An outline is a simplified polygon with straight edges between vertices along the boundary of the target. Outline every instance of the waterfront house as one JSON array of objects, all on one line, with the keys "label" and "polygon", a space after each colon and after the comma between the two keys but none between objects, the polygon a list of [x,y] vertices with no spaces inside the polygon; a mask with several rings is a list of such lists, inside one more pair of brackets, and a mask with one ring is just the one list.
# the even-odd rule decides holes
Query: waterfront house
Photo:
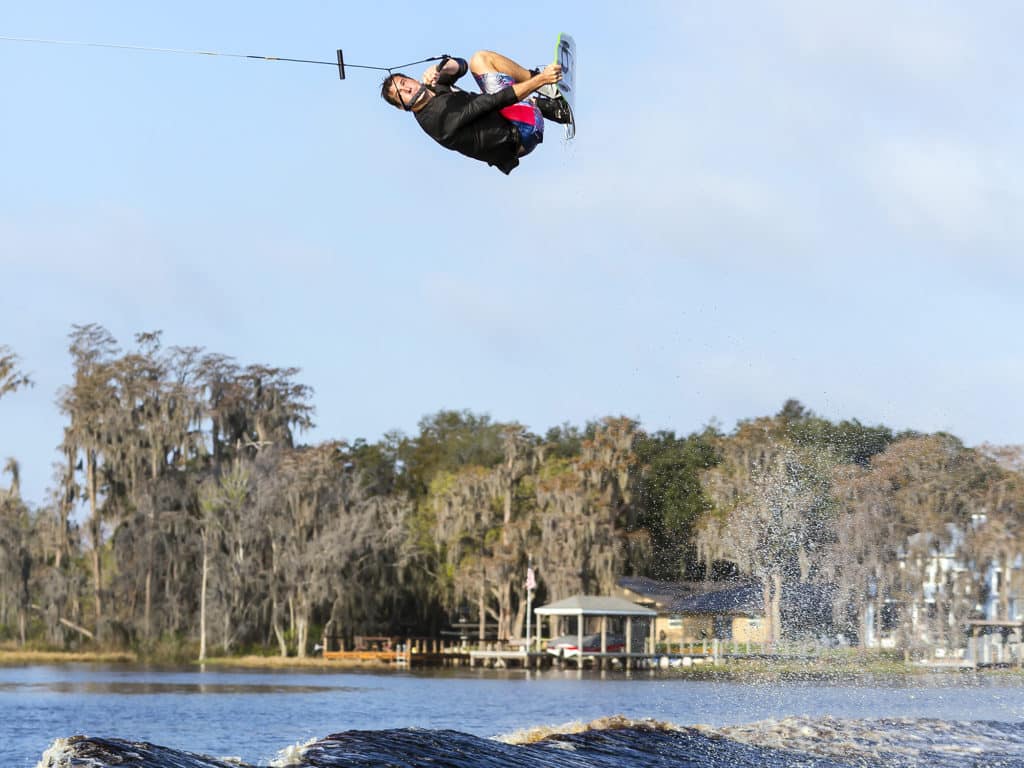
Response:
[{"label": "waterfront house", "polygon": [[[999,648],[998,657],[1010,652],[1020,659],[1024,616],[1024,579],[1021,575],[1024,559],[1006,530],[988,519],[987,513],[972,514],[971,524],[963,528],[952,523],[945,523],[943,536],[923,530],[908,537],[898,553],[900,570],[909,589],[899,602],[890,599],[896,619],[876,630],[874,623],[875,604],[884,596],[872,595],[874,601],[868,605],[864,631],[864,646],[869,647],[905,647],[929,650],[934,658],[965,657],[981,664],[989,661],[988,645]],[[976,542],[979,538],[985,543],[979,548]]]},{"label": "waterfront house", "polygon": [[663,581],[642,577],[622,577],[617,582],[616,595],[658,612],[654,622],[653,635],[657,643],[665,643],[676,644],[700,640],[700,625],[672,610],[672,605],[683,599],[709,591],[717,585],[712,582],[675,582]]},{"label": "waterfront house", "polygon": [[[705,639],[727,640],[739,643],[762,643],[768,640],[761,585],[755,581],[680,598],[669,606],[670,612],[682,618],[684,642],[695,642]],[[832,589],[826,585],[810,584],[795,584],[783,587],[781,605],[782,635],[786,637],[826,636],[831,633]]]}]

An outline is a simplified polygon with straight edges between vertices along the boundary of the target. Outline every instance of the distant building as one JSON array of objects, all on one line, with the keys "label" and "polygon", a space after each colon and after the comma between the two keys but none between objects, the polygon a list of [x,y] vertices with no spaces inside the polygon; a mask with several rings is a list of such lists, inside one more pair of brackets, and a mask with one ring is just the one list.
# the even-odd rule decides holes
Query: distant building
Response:
[{"label": "distant building", "polygon": [[[1024,568],[1024,556],[1017,554],[1009,568],[1005,569],[992,563],[985,573],[985,583],[987,594],[983,611],[985,618],[991,620],[1004,619],[1010,621],[1024,621],[1024,595],[1020,592],[1024,586],[1022,575]],[[1000,604],[1005,592],[1006,616],[1000,616]]]},{"label": "distant building", "polygon": [[[900,568],[915,573],[920,580],[916,589],[911,590],[912,597],[889,612],[897,615],[898,621],[883,622],[882,633],[875,632],[875,611],[879,596],[872,594],[873,599],[867,606],[863,643],[867,647],[897,647],[901,622],[905,624],[914,640],[925,645],[939,645],[941,640],[931,619],[935,618],[939,603],[956,603],[959,609],[955,617],[957,628],[962,631],[966,642],[967,627],[1010,624],[1024,620],[1024,575],[1024,557],[1019,553],[1005,562],[994,561],[966,562],[961,555],[967,534],[965,530],[952,523],[946,523],[944,537],[925,531],[910,535],[898,553]],[[971,528],[976,530],[988,524],[987,514],[972,514]]]},{"label": "distant building", "polygon": [[693,634],[684,616],[672,610],[672,605],[682,599],[707,591],[714,584],[706,582],[673,582],[661,581],[643,577],[623,577],[618,580],[616,595],[657,611],[653,635],[657,643],[674,643],[691,642]]},{"label": "distant building", "polygon": [[[693,642],[713,638],[738,642],[765,642],[769,639],[761,585],[755,581],[693,595],[674,601],[669,607],[670,614],[679,616],[682,622],[684,642]],[[782,636],[787,638],[829,635],[832,631],[832,603],[833,589],[827,585],[811,584],[796,584],[783,587],[781,605]]]}]

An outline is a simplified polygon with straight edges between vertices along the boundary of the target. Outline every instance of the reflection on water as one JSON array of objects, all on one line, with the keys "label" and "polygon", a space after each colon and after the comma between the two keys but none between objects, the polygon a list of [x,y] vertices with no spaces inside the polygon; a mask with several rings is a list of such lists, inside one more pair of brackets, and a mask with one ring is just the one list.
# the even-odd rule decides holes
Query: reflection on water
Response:
[{"label": "reflection on water", "polygon": [[131,695],[154,694],[296,694],[347,690],[354,691],[360,689],[352,687],[336,687],[304,685],[265,684],[195,683],[141,681],[54,681],[32,682],[0,682],[0,692],[29,692],[36,691],[69,694],[108,694]]}]

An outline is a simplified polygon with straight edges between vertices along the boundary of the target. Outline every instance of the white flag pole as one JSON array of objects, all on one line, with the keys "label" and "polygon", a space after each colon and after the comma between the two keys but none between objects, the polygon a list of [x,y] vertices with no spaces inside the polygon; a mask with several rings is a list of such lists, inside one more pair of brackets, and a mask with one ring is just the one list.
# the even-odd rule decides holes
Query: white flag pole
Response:
[{"label": "white flag pole", "polygon": [[532,589],[534,580],[532,566],[532,554],[528,558],[528,568],[526,584],[527,598],[526,631],[526,648],[528,654],[531,649],[531,624],[532,602]]}]

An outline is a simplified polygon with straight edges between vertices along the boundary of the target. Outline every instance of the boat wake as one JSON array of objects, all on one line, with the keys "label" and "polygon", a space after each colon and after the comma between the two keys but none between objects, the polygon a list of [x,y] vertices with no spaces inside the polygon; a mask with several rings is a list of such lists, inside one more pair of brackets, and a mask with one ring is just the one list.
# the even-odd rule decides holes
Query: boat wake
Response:
[{"label": "boat wake", "polygon": [[[404,729],[342,732],[287,750],[269,764],[275,768],[387,767],[442,766],[446,768],[640,768],[684,767],[759,768],[926,768],[1024,768],[1024,724],[913,719],[846,720],[829,718],[788,718],[727,727],[683,726],[615,717],[584,724],[538,728],[490,739],[451,730]],[[55,741],[36,768],[112,767],[183,768],[244,768],[247,764],[227,757],[216,758],[124,739],[75,736]]]}]

